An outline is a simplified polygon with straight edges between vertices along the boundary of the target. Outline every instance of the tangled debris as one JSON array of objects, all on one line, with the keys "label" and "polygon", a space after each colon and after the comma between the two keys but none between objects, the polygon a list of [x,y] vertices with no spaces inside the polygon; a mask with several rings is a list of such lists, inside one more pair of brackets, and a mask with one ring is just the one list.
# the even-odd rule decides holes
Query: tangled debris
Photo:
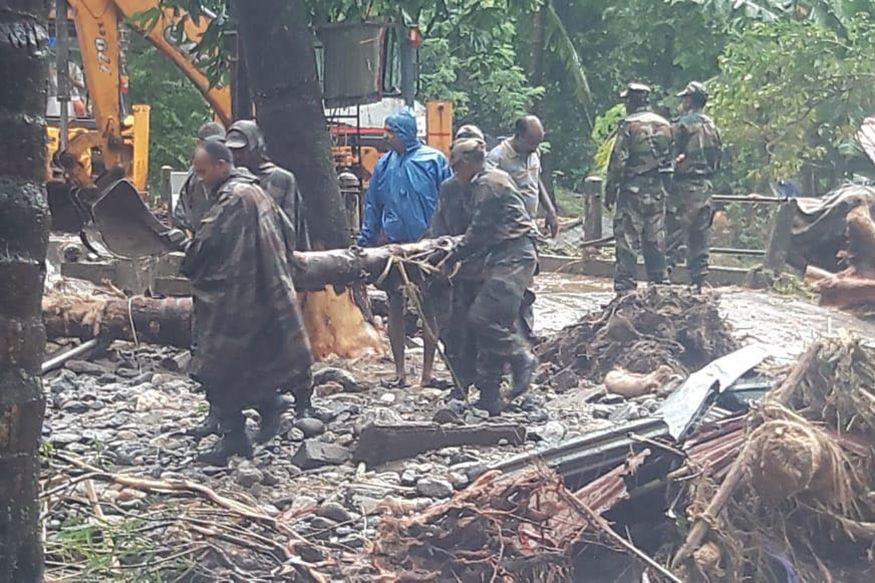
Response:
[{"label": "tangled debris", "polygon": [[690,546],[696,530],[695,524],[676,560],[693,557],[688,571],[693,580],[758,581],[872,580],[873,570],[870,557],[875,544],[875,503],[870,495],[875,488],[875,350],[847,337],[824,342],[797,363],[797,375],[767,396],[760,410],[748,415],[748,432],[735,457],[734,466],[722,483],[707,470],[691,485],[687,514],[695,521],[713,521],[706,538]]},{"label": "tangled debris", "polygon": [[621,368],[634,373],[650,373],[664,364],[679,372],[691,372],[738,348],[728,325],[719,314],[717,293],[695,294],[686,288],[663,286],[650,286],[612,300],[601,313],[587,316],[575,325],[566,328],[551,340],[541,345],[539,351],[542,362],[549,361],[558,370],[569,368],[595,382],[601,382],[607,373],[616,368]]},{"label": "tangled debris", "polygon": [[566,490],[557,476],[551,472],[534,469],[524,475],[504,476],[497,472],[487,473],[451,500],[409,517],[384,517],[377,536],[368,552],[368,561],[380,576],[392,581],[474,581],[509,580],[568,581],[571,564],[570,548],[580,534],[582,524],[569,524],[556,518],[573,511],[561,495]]}]

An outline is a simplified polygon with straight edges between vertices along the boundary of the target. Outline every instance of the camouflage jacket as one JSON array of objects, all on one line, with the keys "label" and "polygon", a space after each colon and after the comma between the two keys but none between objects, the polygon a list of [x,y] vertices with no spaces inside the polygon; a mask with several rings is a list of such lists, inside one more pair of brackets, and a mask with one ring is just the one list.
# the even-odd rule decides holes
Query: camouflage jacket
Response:
[{"label": "camouflage jacket", "polygon": [[484,265],[489,266],[512,260],[503,251],[514,246],[510,243],[522,240],[531,241],[537,232],[523,199],[510,176],[506,172],[496,169],[486,169],[472,179],[470,186],[470,195],[471,221],[456,249],[456,256],[463,260],[481,253],[485,254]]},{"label": "camouflage jacket", "polygon": [[270,195],[290,220],[295,232],[295,250],[306,250],[310,248],[308,234],[306,228],[302,198],[294,174],[266,160],[258,168],[258,176],[260,185],[265,192]]},{"label": "camouflage jacket", "polygon": [[241,404],[254,403],[280,388],[284,388],[309,370],[312,360],[309,342],[298,306],[290,259],[294,244],[292,227],[287,217],[261,188],[252,174],[239,172],[219,187],[211,197],[213,204],[188,247],[180,270],[190,279],[194,301],[193,347],[190,373],[195,379],[209,386],[233,392]]},{"label": "camouflage jacket", "polygon": [[624,183],[638,176],[655,176],[662,172],[670,173],[673,169],[671,126],[667,120],[655,113],[646,110],[636,112],[630,115],[623,121],[618,129],[616,139],[609,161],[606,184],[606,195],[610,198],[615,197],[622,189]]},{"label": "camouflage jacket", "polygon": [[722,145],[719,132],[713,121],[701,111],[694,111],[686,114],[675,120],[672,129],[674,144],[674,155],[677,161],[675,172],[676,177],[708,177],[712,175],[719,169],[722,151]]}]

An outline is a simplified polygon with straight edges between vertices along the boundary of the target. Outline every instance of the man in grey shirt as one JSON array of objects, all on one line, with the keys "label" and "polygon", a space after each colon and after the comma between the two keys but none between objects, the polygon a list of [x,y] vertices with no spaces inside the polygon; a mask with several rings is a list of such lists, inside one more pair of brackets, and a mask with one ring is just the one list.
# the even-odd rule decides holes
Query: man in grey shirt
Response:
[{"label": "man in grey shirt", "polygon": [[[546,134],[540,119],[532,114],[519,118],[516,122],[513,136],[503,141],[489,152],[486,159],[487,167],[501,169],[510,175],[524,199],[526,207],[534,223],[537,217],[539,206],[543,206],[545,218],[544,226],[552,238],[558,234],[559,227],[556,211],[541,179],[541,163],[538,149]],[[520,325],[525,336],[534,343],[537,339],[533,332],[534,321],[533,305],[535,300],[534,291],[530,288],[525,290],[520,312]]]},{"label": "man in grey shirt", "polygon": [[543,206],[545,218],[545,228],[553,238],[558,234],[558,222],[555,209],[541,179],[541,162],[538,149],[545,136],[545,131],[538,117],[530,115],[519,118],[515,125],[514,135],[510,138],[506,139],[488,153],[486,163],[488,167],[501,169],[509,174],[524,197],[527,209],[533,220],[537,218],[539,206]]}]

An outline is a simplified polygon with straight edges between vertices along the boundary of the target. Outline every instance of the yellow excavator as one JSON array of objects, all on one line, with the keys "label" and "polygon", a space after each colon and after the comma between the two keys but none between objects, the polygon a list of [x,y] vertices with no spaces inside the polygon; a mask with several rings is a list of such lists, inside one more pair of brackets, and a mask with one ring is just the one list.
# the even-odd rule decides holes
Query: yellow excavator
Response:
[{"label": "yellow excavator", "polygon": [[[143,36],[178,67],[199,90],[211,107],[217,120],[228,126],[233,120],[231,88],[226,85],[214,86],[186,49],[199,43],[211,22],[208,16],[193,20],[185,11],[160,7],[160,0],[56,0],[53,13],[55,47],[59,54],[58,63],[68,63],[66,73],[62,64],[53,72],[55,112],[48,112],[49,201],[53,212],[53,225],[60,230],[75,232],[91,221],[90,212],[107,189],[124,177],[130,184],[121,185],[125,191],[146,191],[148,178],[150,107],[145,104],[127,105],[127,79],[124,73],[123,32],[125,28]],[[335,162],[345,179],[354,176],[352,191],[359,191],[369,178],[381,153],[382,120],[378,118],[363,126],[359,106],[357,102],[353,107],[338,107],[327,111],[335,144],[332,151]],[[427,143],[448,153],[452,128],[452,104],[445,102],[429,102],[426,107]],[[408,71],[407,102],[413,101],[413,75]],[[78,49],[81,65],[67,57],[72,44]],[[340,51],[341,66],[350,60],[343,57],[360,45],[353,39],[353,48]],[[366,66],[361,69],[389,70],[381,55],[375,67]],[[88,101],[70,93],[71,85],[81,89]],[[358,207],[350,215],[360,215],[361,197],[353,195]],[[71,24],[75,31],[75,44],[68,41]],[[149,14],[150,26],[142,27],[144,14]],[[387,26],[376,24],[382,38]],[[418,29],[406,29],[418,40]],[[340,112],[332,124],[331,111]],[[419,43],[407,38],[398,42]],[[326,105],[333,100],[326,95]]]},{"label": "yellow excavator", "polygon": [[[60,44],[71,21],[74,25],[90,113],[84,108],[72,108],[75,117],[62,124],[65,103],[61,101],[57,118],[49,117],[48,134],[49,160],[63,168],[69,181],[80,187],[93,185],[93,176],[101,173],[92,160],[92,150],[100,151],[103,169],[121,168],[138,190],[145,190],[148,177],[150,109],[148,105],[133,105],[129,111],[124,102],[127,82],[122,70],[121,26],[126,20],[131,28],[146,38],[164,55],[172,60],[201,92],[212,108],[217,118],[226,124],[231,123],[231,96],[228,86],[211,86],[208,78],[196,65],[181,46],[198,43],[210,23],[205,19],[194,21],[181,12],[165,8],[157,26],[147,30],[136,30],[134,16],[159,7],[159,0],[69,0],[57,3],[54,18],[58,51],[67,49]],[[170,40],[174,35],[181,36],[182,45]]]}]

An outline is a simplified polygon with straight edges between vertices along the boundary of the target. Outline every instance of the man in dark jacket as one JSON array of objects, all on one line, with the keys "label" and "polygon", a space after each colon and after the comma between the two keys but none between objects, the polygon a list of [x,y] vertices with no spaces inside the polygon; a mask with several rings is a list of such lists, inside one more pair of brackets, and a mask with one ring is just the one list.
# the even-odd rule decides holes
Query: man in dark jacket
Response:
[{"label": "man in dark jacket", "polygon": [[[451,282],[435,279],[430,281],[426,288],[425,305],[430,317],[432,328],[436,330],[444,346],[446,356],[452,370],[455,387],[452,397],[466,399],[468,387],[475,382],[476,360],[476,350],[475,335],[467,323],[467,311],[479,291],[481,271],[476,261],[470,259],[454,276]],[[437,205],[429,232],[428,237],[460,236],[466,232],[471,220],[470,197],[467,192],[467,184],[462,184],[455,175],[441,183]],[[454,144],[470,139],[485,140],[482,131],[474,125],[464,125],[456,132]]]},{"label": "man in dark jacket", "polygon": [[294,174],[287,170],[276,165],[267,158],[266,143],[263,134],[254,120],[238,120],[227,129],[226,144],[233,154],[236,167],[244,167],[258,177],[261,188],[274,199],[290,220],[295,230],[296,250],[308,250],[309,245],[302,199]]},{"label": "man in dark jacket", "polygon": [[[208,211],[210,206],[206,191],[203,185],[196,175],[193,169],[190,169],[187,177],[180,190],[178,198],[171,215],[174,226],[189,232],[193,234],[201,220]],[[207,122],[200,127],[197,134],[198,146],[207,140],[217,140],[221,141],[225,139],[225,128],[217,122]]]},{"label": "man in dark jacket", "polygon": [[312,387],[310,347],[297,302],[290,261],[295,242],[293,229],[285,214],[259,186],[252,174],[235,171],[230,151],[221,143],[209,140],[197,148],[194,159],[194,171],[206,187],[212,204],[188,246],[181,270],[190,279],[194,301],[194,345],[190,374],[205,387],[208,400],[219,412],[222,437],[216,447],[201,456],[202,461],[216,465],[224,465],[231,455],[251,455],[251,445],[244,430],[243,408],[255,407],[262,417],[261,438],[265,439],[275,434],[280,412],[276,407],[277,386],[292,391],[296,398],[296,409],[303,414],[309,409]]},{"label": "man in dark jacket", "polygon": [[522,197],[511,178],[505,171],[485,168],[485,145],[477,138],[455,142],[452,154],[453,169],[459,182],[464,185],[470,198],[471,222],[453,252],[444,263],[444,269],[448,271],[454,262],[479,261],[481,283],[467,314],[468,323],[476,338],[477,353],[476,384],[480,392],[479,406],[493,415],[500,414],[502,407],[499,391],[504,366],[509,364],[513,373],[512,398],[527,390],[538,362],[516,323],[525,290],[531,285],[537,264],[535,244],[536,227]]}]

